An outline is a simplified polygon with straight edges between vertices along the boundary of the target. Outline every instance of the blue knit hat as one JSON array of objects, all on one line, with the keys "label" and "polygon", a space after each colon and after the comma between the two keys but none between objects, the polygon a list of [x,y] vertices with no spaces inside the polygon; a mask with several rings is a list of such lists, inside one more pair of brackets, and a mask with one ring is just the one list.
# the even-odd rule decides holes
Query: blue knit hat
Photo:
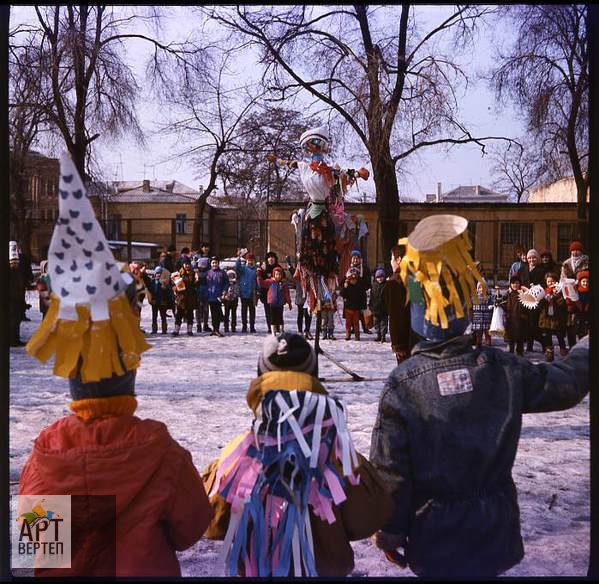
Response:
[{"label": "blue knit hat", "polygon": [[385,272],[383,268],[378,268],[375,272],[375,278],[384,277],[385,277]]},{"label": "blue knit hat", "polygon": [[355,256],[361,257],[361,252],[359,250],[355,249],[351,252],[351,255],[352,257]]}]

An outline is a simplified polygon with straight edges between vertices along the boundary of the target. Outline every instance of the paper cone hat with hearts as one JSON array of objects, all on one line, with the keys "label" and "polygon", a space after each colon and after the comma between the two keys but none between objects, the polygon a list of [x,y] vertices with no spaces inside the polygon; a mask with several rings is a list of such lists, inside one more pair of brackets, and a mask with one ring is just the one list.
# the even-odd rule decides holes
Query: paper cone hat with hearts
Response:
[{"label": "paper cone hat with hearts", "polygon": [[83,383],[98,381],[138,367],[141,353],[151,347],[146,342],[125,293],[127,287],[133,280],[131,275],[120,271],[102,230],[73,161],[67,153],[63,153],[60,160],[59,213],[48,252],[48,273],[52,291],[50,307],[42,323],[26,346],[28,353],[44,363],[55,353],[54,374],[68,379],[80,374]]}]

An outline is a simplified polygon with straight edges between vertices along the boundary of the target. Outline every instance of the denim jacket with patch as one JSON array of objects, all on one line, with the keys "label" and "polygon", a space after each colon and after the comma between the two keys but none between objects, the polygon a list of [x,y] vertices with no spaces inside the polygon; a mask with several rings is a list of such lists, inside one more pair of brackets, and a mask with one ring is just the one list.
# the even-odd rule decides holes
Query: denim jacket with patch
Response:
[{"label": "denim jacket with patch", "polygon": [[441,342],[422,341],[413,348],[411,357],[392,370],[381,395],[377,419],[373,431],[370,458],[392,493],[396,507],[395,514],[382,530],[407,536],[406,553],[411,569],[419,575],[461,576],[498,574],[519,562],[523,556],[517,495],[512,478],[512,468],[517,451],[523,414],[568,409],[580,402],[589,390],[588,336],[575,346],[566,358],[554,363],[534,364],[525,359],[491,347],[472,348],[472,337],[464,335]]}]

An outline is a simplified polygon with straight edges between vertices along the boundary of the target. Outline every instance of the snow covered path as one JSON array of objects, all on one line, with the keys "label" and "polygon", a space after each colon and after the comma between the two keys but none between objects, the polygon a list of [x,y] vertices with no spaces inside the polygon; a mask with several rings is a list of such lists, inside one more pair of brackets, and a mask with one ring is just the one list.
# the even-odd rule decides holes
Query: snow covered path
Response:
[{"label": "snow covered path", "polygon": [[[221,338],[201,334],[193,337],[152,335],[147,339],[155,346],[143,355],[136,383],[139,405],[136,416],[164,421],[175,439],[191,452],[197,469],[203,469],[230,439],[250,426],[251,414],[244,399],[250,382],[256,374],[256,363],[266,329],[261,303],[257,308],[257,335],[238,333]],[[519,450],[514,469],[514,478],[518,487],[525,552],[525,560],[504,575],[509,576],[586,576],[588,564],[590,519],[589,437],[588,397],[569,411],[525,416]],[[42,364],[28,357],[23,348],[10,348],[10,469],[11,493],[15,493],[20,471],[31,449],[31,444],[42,428],[70,412],[67,381],[52,376],[51,363]],[[349,424],[358,450],[368,457],[371,435],[383,381],[354,383],[325,383],[330,392],[343,399],[348,406]],[[396,363],[389,344],[374,343],[370,335],[363,335],[361,341],[323,341],[323,347],[356,372],[367,377],[386,377]],[[410,570],[402,570],[386,561],[369,540],[352,543],[355,553],[355,576],[414,576]],[[213,576],[221,542],[202,540],[180,556],[184,576]],[[29,301],[34,307],[27,313],[34,321],[21,324],[22,339],[28,340],[39,323],[36,293],[30,293]],[[326,359],[320,358],[320,376],[339,379],[347,376]],[[285,310],[286,330],[295,330],[296,307],[291,311]],[[151,310],[144,304],[141,326],[149,332]],[[537,351],[531,358],[538,362],[543,356]],[[343,337],[336,317],[338,340]],[[504,348],[502,340],[494,339],[494,343]],[[169,319],[169,330],[173,325],[173,319]]]}]

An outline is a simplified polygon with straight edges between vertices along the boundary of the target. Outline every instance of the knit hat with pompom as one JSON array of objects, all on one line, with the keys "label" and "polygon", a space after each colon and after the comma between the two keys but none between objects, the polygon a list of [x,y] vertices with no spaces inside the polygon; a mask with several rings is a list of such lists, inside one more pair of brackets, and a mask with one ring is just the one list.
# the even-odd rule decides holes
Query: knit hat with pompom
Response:
[{"label": "knit hat with pompom", "polygon": [[301,336],[295,333],[285,332],[275,337],[271,335],[267,337],[264,343],[262,352],[259,357],[257,370],[259,375],[271,371],[296,371],[316,375],[317,369],[317,362],[315,352],[309,343]]}]

